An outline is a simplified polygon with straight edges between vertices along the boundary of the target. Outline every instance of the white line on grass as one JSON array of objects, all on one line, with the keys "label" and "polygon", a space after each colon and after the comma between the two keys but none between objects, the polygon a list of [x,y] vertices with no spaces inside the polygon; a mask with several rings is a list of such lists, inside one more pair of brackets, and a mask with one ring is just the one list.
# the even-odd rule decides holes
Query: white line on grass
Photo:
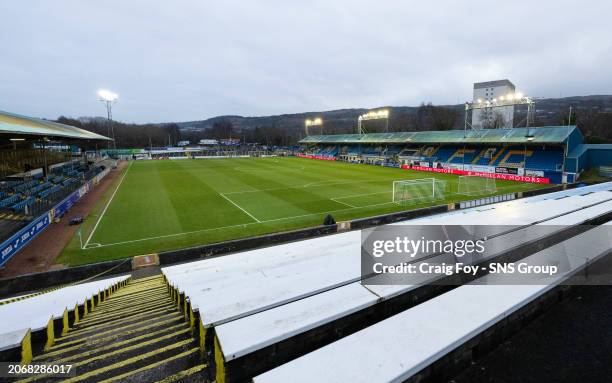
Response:
[{"label": "white line on grass", "polygon": [[92,230],[89,235],[84,245],[83,244],[83,248],[86,248],[93,235],[106,212],[123,181],[131,168],[134,162],[135,161],[132,161],[123,175],[121,179],[103,210]]},{"label": "white line on grass", "polygon": [[[260,189],[252,188],[255,190],[242,190],[230,192],[226,192],[223,194],[227,195],[253,193],[263,192],[285,190],[298,189],[310,187],[315,186],[331,186],[338,185],[351,184],[359,182],[364,182],[362,181],[346,181],[340,182],[332,180],[326,181],[321,181],[314,183],[308,183],[303,185],[282,187],[268,188],[264,189]],[[314,185],[323,182],[336,182],[332,184],[322,185]]]},{"label": "white line on grass", "polygon": [[236,203],[229,198],[225,195],[223,193],[219,193],[220,197],[221,196],[233,205],[249,216],[251,218],[257,222],[262,222],[254,216]]},{"label": "white line on grass", "polygon": [[[270,223],[280,221],[319,215],[327,213],[331,213],[372,207],[393,204],[393,202],[386,202],[382,203],[360,206],[352,208],[345,208],[314,213],[285,217],[242,224],[238,224],[212,228],[196,230],[192,231],[170,234],[150,237],[107,244],[100,244],[94,248],[97,248],[113,246],[146,241],[165,238],[201,233],[218,230],[222,230],[240,227],[244,227],[253,225]],[[84,250],[89,250],[95,247],[86,247]]]},{"label": "white line on grass", "polygon": [[340,201],[338,201],[338,200],[334,198],[331,198],[329,199],[335,202],[343,205],[348,206],[352,208],[356,208],[358,206],[351,205],[351,204]]},{"label": "white line on grass", "polygon": [[331,198],[332,200],[337,199],[343,199],[355,197],[359,197],[372,195],[387,194],[392,193],[392,189],[387,191],[370,193],[357,194],[335,197]]},{"label": "white line on grass", "polygon": [[397,179],[385,180],[377,181],[379,180],[359,181],[352,180],[350,181],[341,181],[329,180],[313,182],[307,183],[302,185],[282,187],[269,188],[265,189],[245,190],[233,191],[223,193],[226,195],[252,193],[272,191],[287,190],[299,189],[312,187],[327,186],[346,185],[359,183],[364,184],[377,183],[382,184],[386,182],[402,181],[407,180],[411,180],[414,178],[404,178],[402,179]]}]

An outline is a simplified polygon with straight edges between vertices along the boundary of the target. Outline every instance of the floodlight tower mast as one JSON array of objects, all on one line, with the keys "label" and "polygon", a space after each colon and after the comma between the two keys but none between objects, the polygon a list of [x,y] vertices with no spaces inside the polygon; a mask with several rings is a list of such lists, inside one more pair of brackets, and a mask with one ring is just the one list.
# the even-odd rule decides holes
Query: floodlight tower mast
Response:
[{"label": "floodlight tower mast", "polygon": [[[491,110],[494,108],[501,108],[511,106],[513,107],[517,105],[527,105],[527,116],[525,120],[526,127],[530,127],[533,123],[535,110],[535,99],[524,95],[520,93],[510,93],[510,94],[496,98],[490,101],[488,100],[477,99],[472,102],[465,102],[465,108],[464,131],[467,132],[468,128],[476,130],[468,121],[468,116],[470,111],[480,109],[487,109]],[[512,129],[515,126],[511,126]]]},{"label": "floodlight tower mast", "polygon": [[[107,135],[112,137],[113,142],[113,149],[116,150],[116,145],[112,115],[112,105],[117,102],[118,98],[117,94],[108,90],[98,90],[98,96],[100,97],[100,101],[104,103],[106,110],[107,114],[108,130]],[[109,141],[107,149],[111,146]]]},{"label": "floodlight tower mast", "polygon": [[388,132],[389,126],[389,110],[379,110],[377,111],[371,111],[361,115],[358,118],[358,134],[364,134],[363,121],[369,120],[380,119],[385,119],[386,121],[385,128],[385,132]]}]

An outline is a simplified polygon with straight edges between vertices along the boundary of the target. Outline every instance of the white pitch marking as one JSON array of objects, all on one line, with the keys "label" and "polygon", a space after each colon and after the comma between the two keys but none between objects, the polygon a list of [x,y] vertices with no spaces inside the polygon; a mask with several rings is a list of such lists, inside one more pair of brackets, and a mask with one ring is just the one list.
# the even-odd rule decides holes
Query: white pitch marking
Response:
[{"label": "white pitch marking", "polygon": [[[339,181],[331,180],[312,182],[301,185],[296,186],[280,187],[264,189],[247,190],[243,190],[226,192],[223,194],[227,195],[262,192],[271,191],[288,190],[306,188],[316,186],[327,186],[346,185],[358,183],[380,183],[398,181],[408,180],[412,180],[412,177],[407,179],[397,179],[377,181],[378,180],[364,181]],[[326,182],[333,182],[331,183],[323,184]]]},{"label": "white pitch marking", "polygon": [[[100,245],[97,247],[104,247],[120,245],[131,243],[140,242],[158,239],[194,234],[217,230],[221,230],[239,227],[244,227],[261,223],[267,223],[279,221],[288,220],[310,216],[317,216],[325,213],[329,213],[352,210],[355,209],[360,209],[378,206],[393,204],[393,202],[385,202],[381,203],[361,206],[353,208],[345,208],[314,213],[285,217],[242,224],[231,225],[219,227],[197,230],[185,232],[163,235],[132,240]],[[91,247],[84,249],[86,250],[91,249]]]},{"label": "white pitch marking", "polygon": [[389,190],[390,191],[376,192],[372,193],[356,194],[349,195],[336,197],[331,198],[332,200],[335,199],[343,199],[355,197],[367,196],[371,195],[388,194],[393,192]]},{"label": "white pitch marking", "polygon": [[132,161],[123,175],[120,181],[103,210],[92,230],[89,235],[83,247],[86,248],[88,245],[99,224],[101,221],[112,201],[127,174],[131,168],[134,162],[135,161]]},{"label": "white pitch marking", "polygon": [[254,216],[236,203],[229,198],[225,195],[223,193],[219,193],[220,197],[221,196],[236,207],[253,219],[257,222],[260,223],[261,221]]},{"label": "white pitch marking", "polygon": [[334,201],[334,202],[342,204],[346,206],[348,206],[352,208],[357,208],[357,206],[351,205],[351,204],[336,200],[335,198],[330,198],[330,200]]}]

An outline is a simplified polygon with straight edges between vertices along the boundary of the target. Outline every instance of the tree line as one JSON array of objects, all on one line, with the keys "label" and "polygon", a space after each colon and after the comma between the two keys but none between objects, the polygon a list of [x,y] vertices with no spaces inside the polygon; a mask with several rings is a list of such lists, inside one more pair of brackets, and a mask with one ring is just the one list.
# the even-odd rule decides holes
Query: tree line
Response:
[{"label": "tree line", "polygon": [[[158,147],[177,144],[181,141],[188,141],[192,144],[196,144],[203,139],[219,139],[236,138],[243,142],[279,146],[294,145],[306,135],[302,118],[295,118],[288,120],[280,116],[266,118],[263,124],[235,126],[229,119],[220,118],[207,128],[193,129],[182,129],[177,123],[159,124],[128,124],[116,121],[110,122],[103,118],[81,119],[74,119],[61,116],[57,122],[78,127],[99,134],[111,137],[113,129],[117,147],[128,148]],[[465,112],[462,105],[444,106],[437,106],[430,103],[424,103],[416,108],[402,107],[392,108],[388,120],[370,120],[363,123],[364,131],[371,133],[377,132],[422,131],[463,129]],[[536,114],[533,126],[578,124],[588,143],[612,142],[612,113],[589,107],[583,106],[573,109],[571,116],[564,110]],[[356,133],[357,117],[362,111],[352,110],[340,115],[329,112],[322,113],[324,119],[323,134],[339,134]],[[519,108],[515,112],[515,124],[522,124],[527,113]],[[488,128],[502,127],[506,124],[496,118]],[[314,126],[309,133],[318,135],[320,128]]]},{"label": "tree line", "polygon": [[[56,120],[56,122],[77,127],[86,130],[108,137],[112,137],[114,134],[117,148],[128,148],[161,147],[171,145],[176,145],[181,139],[180,127],[176,123],[168,124],[129,124],[116,121],[110,121],[101,118],[85,119],[87,120],[69,118],[62,116]],[[92,149],[97,145],[99,149],[104,147],[108,144],[92,143],[85,144],[88,149]]]}]

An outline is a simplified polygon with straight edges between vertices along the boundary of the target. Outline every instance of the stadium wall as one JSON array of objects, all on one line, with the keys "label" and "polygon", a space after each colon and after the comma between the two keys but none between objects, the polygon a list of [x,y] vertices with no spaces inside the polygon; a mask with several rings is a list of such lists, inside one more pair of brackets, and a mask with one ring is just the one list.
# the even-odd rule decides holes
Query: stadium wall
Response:
[{"label": "stadium wall", "polygon": [[79,200],[90,190],[94,188],[110,171],[108,168],[98,174],[78,189],[73,192],[47,212],[44,213],[6,240],[0,244],[0,269],[17,253],[25,246],[48,227],[52,223],[54,219],[62,216]]},{"label": "stadium wall", "polygon": [[590,168],[612,165],[612,144],[584,144],[576,147],[567,158],[565,166],[566,167],[566,171],[571,172],[579,173]]}]

